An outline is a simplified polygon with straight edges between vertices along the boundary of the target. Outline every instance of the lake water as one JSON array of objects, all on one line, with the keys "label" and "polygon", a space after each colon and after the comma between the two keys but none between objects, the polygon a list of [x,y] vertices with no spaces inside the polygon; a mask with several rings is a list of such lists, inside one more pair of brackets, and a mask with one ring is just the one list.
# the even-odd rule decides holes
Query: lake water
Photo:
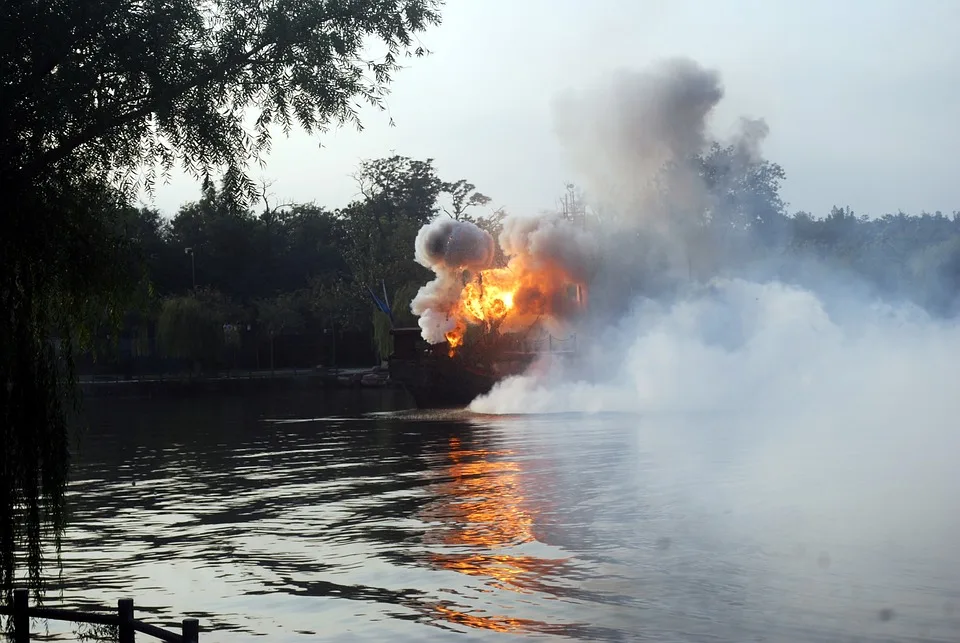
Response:
[{"label": "lake water", "polygon": [[504,640],[526,637],[604,641],[960,641],[960,547],[927,538],[924,549],[886,538],[812,532],[798,505],[779,504],[774,493],[755,493],[743,454],[757,433],[750,428],[735,436],[709,430],[710,418],[671,424],[672,419],[613,415],[475,416],[465,412],[410,413],[404,395],[387,391],[352,391],[176,400],[94,400],[89,403],[90,430],[83,436],[73,472],[70,525],[64,545],[64,585],[50,600],[79,608],[133,596],[141,619],[172,626],[186,615],[201,618],[201,641],[341,641]]}]

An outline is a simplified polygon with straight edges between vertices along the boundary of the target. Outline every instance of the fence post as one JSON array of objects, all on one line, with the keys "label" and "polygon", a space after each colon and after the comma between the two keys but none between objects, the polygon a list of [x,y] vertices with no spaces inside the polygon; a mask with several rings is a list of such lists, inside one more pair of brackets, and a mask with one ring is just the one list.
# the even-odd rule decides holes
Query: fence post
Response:
[{"label": "fence post", "polygon": [[14,643],[29,643],[30,637],[29,598],[29,589],[14,589],[14,596],[13,613]]},{"label": "fence post", "polygon": [[182,633],[183,643],[198,643],[199,633],[199,621],[195,618],[182,619]]},{"label": "fence post", "polygon": [[135,631],[133,627],[134,613],[134,603],[133,599],[118,599],[118,614],[119,618],[118,639],[119,643],[134,643],[135,639]]}]

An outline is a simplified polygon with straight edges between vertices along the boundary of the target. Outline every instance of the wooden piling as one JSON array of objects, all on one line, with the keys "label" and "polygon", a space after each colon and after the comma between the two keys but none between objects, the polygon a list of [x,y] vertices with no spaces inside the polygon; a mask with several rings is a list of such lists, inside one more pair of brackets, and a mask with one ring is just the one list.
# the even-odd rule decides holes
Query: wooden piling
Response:
[{"label": "wooden piling", "polygon": [[118,616],[119,620],[118,629],[118,643],[134,643],[135,639],[134,618],[134,600],[129,598],[118,599]]},{"label": "wooden piling", "polygon": [[188,618],[182,620],[182,626],[181,630],[183,639],[183,643],[198,643],[199,633],[199,621],[195,618]]},{"label": "wooden piling", "polygon": [[14,596],[13,613],[14,643],[29,643],[30,637],[29,596],[29,589],[14,589]]}]

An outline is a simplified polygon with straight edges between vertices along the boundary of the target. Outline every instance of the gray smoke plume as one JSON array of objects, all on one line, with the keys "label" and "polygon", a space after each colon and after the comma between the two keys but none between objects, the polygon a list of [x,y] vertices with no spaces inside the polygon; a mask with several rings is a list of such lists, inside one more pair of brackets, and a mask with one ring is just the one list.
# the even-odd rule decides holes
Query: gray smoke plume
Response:
[{"label": "gray smoke plume", "polygon": [[687,59],[664,60],[645,70],[620,72],[585,90],[568,92],[554,103],[555,130],[567,154],[583,180],[593,207],[603,215],[590,226],[602,249],[603,261],[598,265],[591,286],[590,315],[601,326],[624,314],[631,300],[638,294],[657,296],[676,288],[689,277],[694,254],[701,251],[692,240],[696,238],[700,216],[710,207],[710,197],[695,159],[712,143],[707,134],[707,119],[724,95],[719,74]]},{"label": "gray smoke plume", "polygon": [[582,175],[596,205],[604,207],[628,224],[649,224],[656,218],[665,216],[662,200],[667,193],[673,207],[680,201],[701,196],[686,161],[706,147],[706,119],[724,95],[719,74],[685,58],[663,61],[644,71],[619,72],[602,84],[580,91],[569,91],[554,103],[555,131],[577,171]]},{"label": "gray smoke plume", "polygon": [[430,269],[442,268],[455,270],[460,269],[480,270],[490,266],[494,256],[494,241],[491,235],[474,224],[469,222],[450,219],[437,219],[421,228],[415,241],[415,257],[417,262]]},{"label": "gray smoke plume", "polygon": [[[718,207],[705,182],[699,159],[713,141],[708,135],[707,119],[724,95],[719,74],[685,58],[660,61],[645,71],[620,72],[585,90],[567,92],[554,103],[556,134],[584,180],[595,211],[604,212],[585,226],[557,214],[534,217],[508,216],[498,241],[516,273],[533,272],[562,276],[587,288],[591,323],[602,327],[624,314],[636,295],[657,296],[674,291],[691,277],[692,266],[717,263],[697,258],[712,252],[699,227],[705,214]],[[427,341],[439,344],[456,323],[449,315],[463,288],[460,270],[487,268],[493,255],[492,238],[474,225],[443,219],[425,226],[417,237],[416,260],[435,271],[437,278],[422,288],[412,306]],[[729,144],[735,151],[722,161],[729,165],[746,165],[759,159],[759,147],[768,130],[763,120],[742,120],[740,130]],[[519,296],[521,301],[560,301],[561,289],[544,286],[550,279],[530,280]],[[554,317],[563,318],[570,310],[548,305]]]},{"label": "gray smoke plume", "polygon": [[762,159],[762,155],[760,149],[763,142],[769,134],[769,127],[763,119],[753,119],[741,117],[739,131],[734,140],[734,145],[739,155],[748,162],[756,162]]},{"label": "gray smoke plume", "polygon": [[489,267],[493,261],[495,247],[492,236],[472,223],[450,219],[437,219],[421,228],[415,240],[415,257],[417,262],[435,272],[436,278],[422,287],[411,303],[411,311],[417,315],[423,338],[429,343],[436,344],[445,341],[445,334],[454,328],[456,322],[449,313],[457,304],[463,285],[461,275],[463,270],[481,270]]},{"label": "gray smoke plume", "polygon": [[[623,441],[642,452],[644,490],[683,489],[683,495],[711,508],[694,522],[685,514],[683,529],[716,530],[760,553],[742,568],[764,588],[756,601],[772,612],[809,614],[837,607],[835,622],[856,624],[843,639],[874,635],[860,616],[878,607],[864,587],[882,588],[883,600],[916,614],[902,640],[922,638],[925,620],[948,641],[951,622],[934,616],[957,602],[954,583],[960,563],[955,542],[960,520],[955,508],[960,482],[955,454],[960,447],[960,399],[954,387],[960,376],[960,325],[936,321],[908,306],[889,306],[848,288],[829,265],[817,265],[816,291],[770,279],[724,278],[723,270],[736,271],[725,235],[744,237],[747,252],[756,218],[737,194],[768,130],[762,121],[743,121],[734,140],[718,141],[722,149],[703,168],[687,161],[710,143],[705,121],[722,94],[717,76],[690,63],[670,63],[645,73],[622,74],[611,83],[558,102],[558,132],[586,182],[592,202],[605,206],[590,230],[599,230],[602,261],[591,283],[590,311],[598,313],[590,332],[579,332],[580,360],[557,363],[505,380],[470,406],[483,414],[636,412],[636,434]],[[889,561],[901,551],[917,580],[900,586]],[[554,432],[565,453],[577,453],[582,431]],[[604,475],[632,480],[640,469],[611,467]],[[794,591],[785,584],[771,592],[770,578],[803,578]],[[714,253],[713,270],[690,270],[704,253]],[[839,562],[831,574],[815,573],[823,558]],[[713,484],[717,468],[725,469],[724,484]],[[855,587],[838,602],[836,587]],[[918,583],[939,588],[918,594]],[[699,459],[706,448],[723,452]],[[797,549],[823,552],[817,559]],[[840,315],[830,301],[842,302]]]},{"label": "gray smoke plume", "polygon": [[500,247],[508,257],[523,258],[531,269],[543,269],[561,272],[573,282],[581,284],[588,283],[596,269],[599,253],[596,236],[569,220],[553,213],[532,217],[509,216],[505,219],[499,241]]}]

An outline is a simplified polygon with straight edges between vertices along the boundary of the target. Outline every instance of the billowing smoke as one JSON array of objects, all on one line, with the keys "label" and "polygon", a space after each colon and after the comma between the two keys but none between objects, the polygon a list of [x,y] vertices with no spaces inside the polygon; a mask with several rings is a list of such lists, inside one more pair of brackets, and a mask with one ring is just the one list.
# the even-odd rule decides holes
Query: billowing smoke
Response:
[{"label": "billowing smoke", "polygon": [[[736,482],[722,487],[689,485],[689,494],[708,504],[733,508],[735,519],[723,523],[764,552],[765,565],[784,565],[784,575],[796,573],[791,561],[768,553],[807,546],[829,564],[831,555],[853,585],[884,575],[857,568],[857,552],[900,551],[950,561],[960,518],[954,507],[960,484],[954,454],[960,447],[960,398],[953,389],[960,376],[960,326],[931,319],[923,310],[866,296],[866,291],[808,255],[804,260],[805,286],[784,283],[783,271],[754,272],[755,262],[736,260],[754,254],[770,264],[785,260],[774,242],[776,230],[764,228],[754,215],[762,207],[775,216],[782,207],[775,195],[751,194],[746,202],[738,193],[762,158],[760,145],[769,132],[764,121],[744,119],[733,140],[713,140],[707,127],[709,115],[723,95],[717,75],[685,62],[671,62],[642,73],[624,73],[592,91],[566,95],[558,104],[558,133],[580,172],[599,216],[591,221],[601,256],[590,281],[592,323],[580,332],[580,355],[575,361],[544,360],[524,375],[506,379],[471,405],[473,411],[491,414],[624,412],[633,415],[644,454],[659,446],[658,456],[642,464],[645,480],[662,476],[672,485],[711,478],[709,468],[691,458],[708,444],[716,445]],[[808,590],[801,605],[777,605],[777,609],[803,611],[816,592]],[[706,167],[695,156],[715,150],[721,148]]]},{"label": "billowing smoke", "polygon": [[434,271],[436,278],[421,288],[410,308],[418,316],[423,338],[432,345],[447,341],[457,344],[469,324],[495,323],[500,331],[517,331],[537,324],[557,333],[579,311],[579,301],[570,287],[585,286],[595,268],[598,254],[594,236],[557,214],[533,217],[507,217],[498,241],[509,263],[504,267],[492,267],[493,239],[489,234],[472,223],[440,219],[422,228],[416,239],[416,260]]},{"label": "billowing smoke", "polygon": [[[505,319],[505,329],[517,328],[537,320],[557,331],[578,311],[567,296],[569,283],[581,286],[580,296],[589,292],[592,323],[603,325],[622,313],[635,295],[666,292],[689,275],[696,217],[709,207],[709,199],[696,158],[708,146],[707,119],[724,94],[718,74],[687,60],[668,60],[644,72],[623,72],[584,92],[569,92],[556,102],[557,133],[583,177],[602,219],[593,218],[589,224],[559,215],[507,218],[498,242],[510,261],[506,269],[483,274],[483,282],[466,295],[480,291],[484,284],[502,289],[511,281],[513,307]],[[417,261],[435,271],[437,278],[421,290],[412,306],[428,343],[441,343],[465,318],[485,316],[470,313],[478,306],[463,307],[464,292],[463,269],[485,269],[490,253],[489,236],[470,224],[441,220],[424,227],[417,239]],[[752,159],[765,133],[763,121],[744,121],[741,147]]]},{"label": "billowing smoke", "polygon": [[561,272],[575,283],[586,284],[595,272],[599,249],[596,237],[570,220],[557,216],[543,215],[536,217],[510,217],[505,220],[499,240],[500,245],[506,256],[524,261],[534,270],[548,269]]},{"label": "billowing smoke", "polygon": [[[775,195],[751,193],[746,202],[740,192],[762,159],[761,144],[770,131],[764,121],[744,118],[732,139],[714,139],[709,132],[709,116],[724,94],[717,74],[688,61],[671,61],[638,73],[623,73],[583,92],[570,92],[557,102],[557,132],[580,173],[593,209],[585,230],[563,221],[509,220],[500,241],[503,248],[533,266],[558,264],[585,281],[590,292],[588,325],[578,326],[580,353],[576,360],[544,359],[526,374],[504,380],[470,406],[473,411],[490,414],[627,412],[644,456],[633,471],[605,470],[604,475],[630,477],[642,468],[645,491],[658,489],[659,477],[705,505],[727,508],[734,516],[716,521],[756,549],[759,568],[783,566],[782,576],[805,578],[790,550],[807,547],[823,571],[828,565],[851,586],[832,594],[803,585],[801,605],[779,605],[786,594],[774,585],[764,595],[779,610],[805,617],[810,602],[839,600],[885,574],[856,565],[898,551],[916,560],[956,561],[954,542],[960,522],[955,506],[960,484],[955,454],[960,447],[960,398],[953,389],[960,378],[960,326],[934,320],[918,308],[877,300],[811,256],[804,256],[805,286],[785,283],[786,272],[754,272],[755,262],[737,260],[774,248],[775,230],[765,229],[755,215],[759,209],[776,216],[784,208]],[[931,608],[915,590],[919,576],[900,587],[903,609],[921,621]],[[578,432],[558,430],[557,442],[566,453],[577,453]],[[729,467],[731,483],[710,486],[711,466]],[[701,463],[695,457],[709,447],[722,452],[723,465]],[[656,529],[656,519],[645,518],[644,528]],[[783,261],[771,252],[762,260]]]},{"label": "billowing smoke", "polygon": [[415,243],[415,255],[416,261],[427,268],[444,270],[483,269],[491,265],[494,255],[494,241],[490,234],[470,222],[447,219],[438,219],[423,227],[418,233]]},{"label": "billowing smoke", "polygon": [[451,313],[458,303],[463,286],[462,276],[463,270],[480,270],[490,267],[494,257],[494,241],[491,235],[472,223],[450,219],[437,219],[423,227],[418,233],[415,243],[415,257],[417,262],[435,272],[436,278],[421,288],[411,304],[411,311],[420,318],[418,322],[425,340],[433,345],[445,341],[445,334],[453,330],[458,321]]},{"label": "billowing smoke", "polygon": [[608,221],[635,228],[667,225],[678,207],[697,208],[705,196],[688,162],[707,145],[706,129],[708,117],[724,95],[718,73],[685,59],[663,61],[644,71],[623,71],[595,86],[565,93],[554,104],[556,133],[590,192],[593,202],[611,216]]}]

